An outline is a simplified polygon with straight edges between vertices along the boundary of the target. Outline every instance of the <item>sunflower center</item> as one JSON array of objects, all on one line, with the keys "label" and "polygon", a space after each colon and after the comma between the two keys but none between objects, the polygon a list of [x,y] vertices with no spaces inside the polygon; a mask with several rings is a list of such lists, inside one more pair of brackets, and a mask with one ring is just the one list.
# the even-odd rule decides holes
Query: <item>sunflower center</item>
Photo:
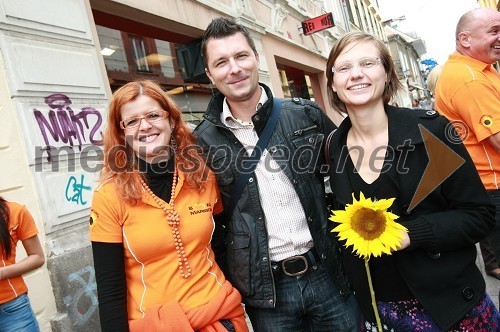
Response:
[{"label": "sunflower center", "polygon": [[361,236],[364,240],[372,240],[377,238],[385,231],[386,225],[386,219],[382,211],[377,211],[367,208],[361,208],[354,213],[352,217],[352,229]]}]

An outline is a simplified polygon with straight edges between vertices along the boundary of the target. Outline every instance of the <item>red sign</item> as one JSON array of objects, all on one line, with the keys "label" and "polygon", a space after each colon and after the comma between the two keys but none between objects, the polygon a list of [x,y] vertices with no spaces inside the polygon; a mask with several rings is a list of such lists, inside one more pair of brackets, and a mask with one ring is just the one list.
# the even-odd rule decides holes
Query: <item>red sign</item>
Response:
[{"label": "red sign", "polygon": [[304,35],[308,35],[334,26],[333,16],[332,13],[328,13],[302,22],[302,27]]}]

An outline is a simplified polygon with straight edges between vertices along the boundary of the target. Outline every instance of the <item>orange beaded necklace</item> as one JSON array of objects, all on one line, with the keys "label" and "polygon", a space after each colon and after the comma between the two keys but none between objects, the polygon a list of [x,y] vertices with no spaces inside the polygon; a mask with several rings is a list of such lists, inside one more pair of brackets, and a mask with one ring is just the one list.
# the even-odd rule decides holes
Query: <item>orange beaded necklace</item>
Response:
[{"label": "orange beaded necklace", "polygon": [[172,183],[171,196],[169,204],[164,204],[164,201],[161,199],[151,190],[142,177],[139,177],[139,180],[143,188],[163,210],[167,220],[168,225],[170,226],[172,231],[178,258],[179,264],[179,270],[182,277],[186,279],[190,277],[192,271],[189,265],[184,248],[180,234],[179,227],[180,219],[178,213],[174,208],[174,200],[175,190],[178,178],[177,169],[175,167]]}]

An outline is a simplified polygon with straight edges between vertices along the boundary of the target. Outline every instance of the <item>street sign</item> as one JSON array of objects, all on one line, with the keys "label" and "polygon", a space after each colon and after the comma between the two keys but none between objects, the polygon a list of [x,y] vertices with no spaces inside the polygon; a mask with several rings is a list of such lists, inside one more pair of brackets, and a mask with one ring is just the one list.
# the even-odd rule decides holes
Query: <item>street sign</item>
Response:
[{"label": "street sign", "polygon": [[302,22],[302,28],[304,35],[308,35],[334,26],[333,16],[331,12],[308,20]]}]

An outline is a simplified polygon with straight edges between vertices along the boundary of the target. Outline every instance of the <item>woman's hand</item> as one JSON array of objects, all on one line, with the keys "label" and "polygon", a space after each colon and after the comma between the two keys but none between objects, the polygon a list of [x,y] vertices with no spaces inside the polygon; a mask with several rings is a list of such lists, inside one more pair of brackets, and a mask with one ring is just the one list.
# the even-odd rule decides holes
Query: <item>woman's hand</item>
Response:
[{"label": "woman's hand", "polygon": [[402,250],[406,248],[410,245],[410,239],[408,233],[404,231],[399,231],[401,232],[403,237],[400,244],[397,248],[397,250]]}]

